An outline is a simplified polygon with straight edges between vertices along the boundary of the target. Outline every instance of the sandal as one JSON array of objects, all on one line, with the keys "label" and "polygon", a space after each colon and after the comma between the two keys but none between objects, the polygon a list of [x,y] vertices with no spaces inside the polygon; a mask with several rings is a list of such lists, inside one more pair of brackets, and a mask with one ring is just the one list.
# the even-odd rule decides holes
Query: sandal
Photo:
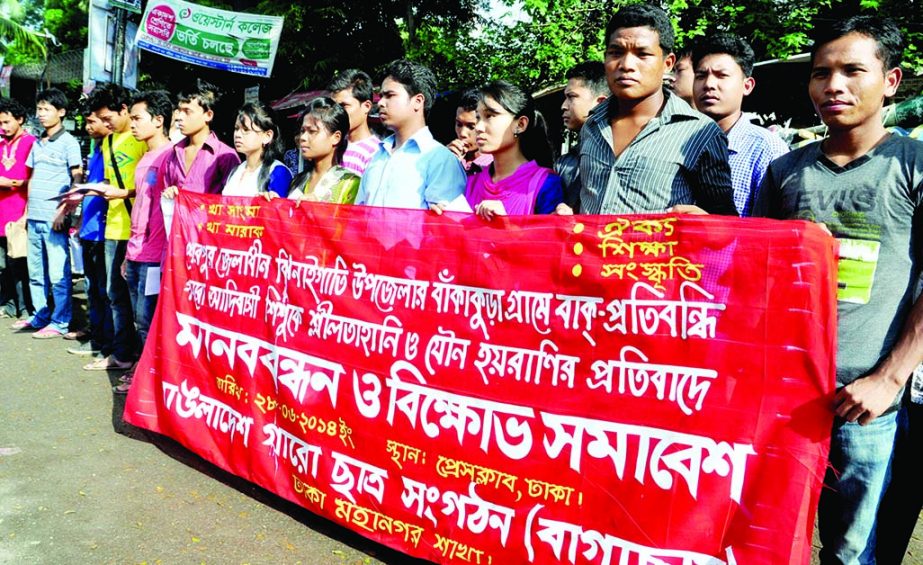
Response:
[{"label": "sandal", "polygon": [[117,385],[112,387],[113,393],[120,395],[127,395],[130,389],[132,383],[129,381],[127,382],[123,382]]},{"label": "sandal", "polygon": [[137,364],[135,364],[132,368],[118,378],[119,383],[131,383]]},{"label": "sandal", "polygon": [[110,356],[100,359],[98,359],[88,364],[83,366],[83,370],[92,371],[124,370],[130,369],[134,363],[130,361],[123,362],[110,355]]},{"label": "sandal", "polygon": [[37,339],[50,339],[62,337],[64,333],[57,329],[49,325],[39,330],[32,334],[32,338]]},{"label": "sandal", "polygon": [[64,340],[70,340],[83,341],[89,338],[90,332],[86,329],[79,329],[81,330],[71,331],[63,335]]},{"label": "sandal", "polygon": [[13,323],[10,327],[10,329],[19,331],[20,330],[35,330],[39,329],[31,325],[30,320],[26,319],[24,320],[19,320]]}]

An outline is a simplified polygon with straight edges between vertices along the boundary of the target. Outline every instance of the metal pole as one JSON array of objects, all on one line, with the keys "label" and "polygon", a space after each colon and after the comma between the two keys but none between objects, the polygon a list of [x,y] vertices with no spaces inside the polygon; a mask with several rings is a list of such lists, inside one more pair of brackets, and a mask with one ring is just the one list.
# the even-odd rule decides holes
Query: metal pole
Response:
[{"label": "metal pole", "polygon": [[116,27],[113,48],[113,57],[112,82],[120,87],[123,83],[124,56],[125,48],[125,35],[127,23],[127,11],[121,8],[113,8],[116,18]]}]

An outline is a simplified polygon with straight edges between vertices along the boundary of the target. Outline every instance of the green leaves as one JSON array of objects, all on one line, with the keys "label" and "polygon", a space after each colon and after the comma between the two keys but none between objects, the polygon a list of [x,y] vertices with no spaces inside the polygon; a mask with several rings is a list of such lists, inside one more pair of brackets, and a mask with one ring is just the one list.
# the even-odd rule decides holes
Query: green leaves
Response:
[{"label": "green leaves", "polygon": [[[322,88],[335,72],[352,67],[361,68],[373,75],[387,62],[402,55],[431,66],[446,90],[481,84],[499,77],[535,90],[562,82],[569,67],[586,60],[603,60],[604,27],[617,8],[644,0],[371,0],[367,2],[259,0],[249,12],[285,16],[285,24],[277,56],[275,76],[264,84],[264,96],[279,97],[296,88]],[[923,71],[923,34],[919,26],[919,2],[898,0],[660,0],[673,18],[678,48],[717,31],[733,32],[752,42],[758,59],[783,58],[809,49],[811,30],[827,21],[860,13],[876,13],[894,18],[903,26],[907,47],[903,64],[909,71]],[[0,0],[0,31],[9,42],[6,60],[13,63],[39,58],[43,40],[21,33],[24,23],[38,30],[45,26],[62,43],[57,52],[84,48],[86,41],[86,0]],[[142,58],[143,71],[158,80],[175,75],[156,57]],[[25,20],[16,20],[3,6],[21,5]],[[196,0],[215,7],[232,8],[231,0]]]},{"label": "green leaves", "polygon": [[6,64],[14,64],[44,57],[46,49],[44,38],[29,27],[26,21],[27,11],[25,6],[16,0],[0,0],[0,52],[5,56]]}]

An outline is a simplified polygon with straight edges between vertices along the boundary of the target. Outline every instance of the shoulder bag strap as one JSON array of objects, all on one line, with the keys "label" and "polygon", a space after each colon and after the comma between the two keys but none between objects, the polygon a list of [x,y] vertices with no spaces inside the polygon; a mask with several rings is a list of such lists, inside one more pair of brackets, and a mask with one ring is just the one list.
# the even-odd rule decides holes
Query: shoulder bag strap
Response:
[{"label": "shoulder bag strap", "polygon": [[[109,144],[110,160],[116,176],[117,183],[120,189],[126,190],[126,188],[120,173],[114,151],[114,134],[110,134],[108,138]],[[132,204],[130,200],[130,195],[123,199],[126,209],[130,217],[132,211]]]}]

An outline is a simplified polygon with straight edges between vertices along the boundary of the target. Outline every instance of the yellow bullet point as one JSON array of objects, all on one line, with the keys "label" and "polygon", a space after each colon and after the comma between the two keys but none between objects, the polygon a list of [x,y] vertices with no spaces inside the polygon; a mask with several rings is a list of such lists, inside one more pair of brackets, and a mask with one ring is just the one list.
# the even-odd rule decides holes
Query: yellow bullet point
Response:
[{"label": "yellow bullet point", "polygon": [[585,229],[585,225],[581,223],[576,223],[573,229],[573,233],[578,234],[582,233]]},{"label": "yellow bullet point", "polygon": [[573,276],[578,277],[582,274],[582,266],[578,264],[572,268],[572,272]]},{"label": "yellow bullet point", "polygon": [[573,250],[576,255],[581,255],[584,249],[583,244],[579,242],[574,245],[574,246]]}]

